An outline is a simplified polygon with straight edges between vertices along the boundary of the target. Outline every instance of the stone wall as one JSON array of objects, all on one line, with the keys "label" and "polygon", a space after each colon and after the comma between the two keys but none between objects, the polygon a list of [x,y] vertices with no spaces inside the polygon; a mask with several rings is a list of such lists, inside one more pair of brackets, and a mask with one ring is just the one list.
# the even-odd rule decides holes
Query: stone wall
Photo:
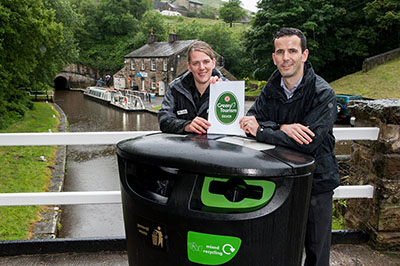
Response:
[{"label": "stone wall", "polygon": [[358,101],[349,107],[351,113],[357,117],[355,127],[380,127],[379,137],[377,141],[354,141],[352,149],[352,164],[348,180],[346,185],[362,185],[369,184],[375,187],[374,199],[351,199],[347,200],[347,208],[345,216],[346,220],[346,227],[349,229],[359,228],[368,231],[370,235],[371,243],[376,249],[393,250],[400,251],[400,99],[384,99],[386,100],[364,101]]},{"label": "stone wall", "polygon": [[365,59],[363,63],[362,70],[363,72],[367,72],[376,66],[387,62],[400,56],[400,48],[398,48],[381,54]]}]

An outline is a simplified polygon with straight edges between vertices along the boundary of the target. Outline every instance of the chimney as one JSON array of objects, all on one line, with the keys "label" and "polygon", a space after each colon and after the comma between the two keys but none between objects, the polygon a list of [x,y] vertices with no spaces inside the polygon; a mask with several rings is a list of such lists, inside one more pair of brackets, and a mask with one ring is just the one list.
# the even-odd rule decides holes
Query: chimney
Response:
[{"label": "chimney", "polygon": [[169,43],[171,43],[175,41],[179,40],[179,35],[176,34],[174,29],[173,33],[169,34]]},{"label": "chimney", "polygon": [[157,42],[157,38],[156,35],[153,34],[153,28],[151,28],[150,33],[148,36],[148,44],[153,44],[151,43]]}]

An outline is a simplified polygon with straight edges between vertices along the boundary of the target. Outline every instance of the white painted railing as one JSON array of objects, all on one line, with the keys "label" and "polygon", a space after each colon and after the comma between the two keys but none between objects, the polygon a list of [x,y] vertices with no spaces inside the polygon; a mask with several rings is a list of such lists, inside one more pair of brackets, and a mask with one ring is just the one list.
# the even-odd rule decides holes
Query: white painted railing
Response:
[{"label": "white painted railing", "polygon": [[[51,133],[53,132],[45,133],[0,133],[0,146],[22,146],[45,145],[84,145],[107,144],[115,144],[124,139],[137,137],[143,135],[158,132],[156,131],[120,131],[116,132],[70,132],[66,133],[62,132]],[[336,140],[377,140],[379,132],[379,128],[371,127],[360,127],[358,128],[334,128],[333,132],[335,136]]]},{"label": "white painted railing", "polygon": [[[121,191],[85,191],[83,192],[47,192],[25,193],[0,193],[0,206],[14,206],[37,205],[72,205],[95,204],[121,204]],[[373,198],[373,186],[369,185],[360,185],[358,186],[339,186],[334,192],[334,198]]]},{"label": "white painted railing", "polygon": [[[156,132],[158,131],[125,131],[123,132],[80,132],[58,133],[0,133],[0,146],[22,146],[45,145],[84,145],[107,144],[115,144],[122,140]],[[85,191],[83,192],[46,192],[24,193],[0,193],[0,206],[44,205],[65,205],[88,204],[121,204],[121,191]],[[337,140],[377,140],[379,133],[379,128],[370,127],[366,128],[334,128],[334,134]],[[334,198],[373,198],[374,188],[370,185],[362,185],[360,186],[339,186],[334,192]]]},{"label": "white painted railing", "polygon": [[157,132],[158,131],[119,131],[117,132],[72,132],[64,133],[66,132],[44,133],[4,133],[0,134],[0,146],[20,146],[55,145],[88,145],[111,144],[115,144],[122,140],[136,137]]}]

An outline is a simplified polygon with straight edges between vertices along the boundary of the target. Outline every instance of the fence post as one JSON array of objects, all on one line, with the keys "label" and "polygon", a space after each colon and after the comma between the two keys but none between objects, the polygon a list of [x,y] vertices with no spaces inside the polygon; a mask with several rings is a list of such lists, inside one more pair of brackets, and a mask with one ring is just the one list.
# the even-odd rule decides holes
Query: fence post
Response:
[{"label": "fence post", "polygon": [[350,228],[362,228],[369,232],[370,236],[371,242],[377,249],[394,250],[400,250],[400,99],[385,99],[387,100],[363,101],[358,101],[349,107],[350,112],[356,117],[356,126],[374,126],[380,128],[379,136],[377,141],[359,140],[353,142],[352,151],[352,164],[347,185],[364,185],[369,184],[375,186],[375,195],[373,200],[357,199],[347,199],[346,222],[346,226]]}]

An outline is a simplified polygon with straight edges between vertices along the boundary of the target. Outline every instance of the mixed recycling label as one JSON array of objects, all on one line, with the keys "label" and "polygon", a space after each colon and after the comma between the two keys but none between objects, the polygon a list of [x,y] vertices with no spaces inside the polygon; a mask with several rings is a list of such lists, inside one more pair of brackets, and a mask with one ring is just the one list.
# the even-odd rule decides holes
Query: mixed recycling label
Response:
[{"label": "mixed recycling label", "polygon": [[239,112],[239,106],[238,101],[233,93],[232,93],[228,91],[222,93],[217,99],[215,107],[215,111],[217,119],[223,124],[227,125],[231,124],[237,119]]},{"label": "mixed recycling label", "polygon": [[237,253],[240,247],[241,243],[241,239],[237,237],[220,235],[209,234],[189,231],[187,237],[187,247],[188,259],[193,262],[205,265],[220,265],[225,263],[231,260]]}]

